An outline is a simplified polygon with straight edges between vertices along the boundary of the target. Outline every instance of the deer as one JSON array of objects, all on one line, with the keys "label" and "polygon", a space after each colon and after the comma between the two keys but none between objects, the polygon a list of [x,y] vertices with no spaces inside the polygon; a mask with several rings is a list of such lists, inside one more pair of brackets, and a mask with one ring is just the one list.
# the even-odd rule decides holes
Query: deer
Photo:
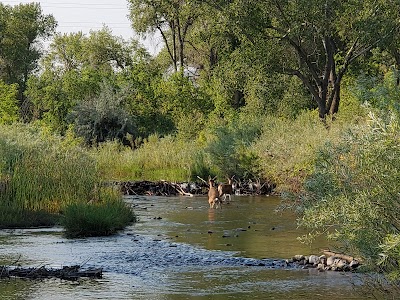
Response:
[{"label": "deer", "polygon": [[234,176],[232,178],[228,178],[227,176],[228,182],[229,183],[223,183],[219,184],[218,189],[220,199],[223,195],[224,197],[224,203],[226,200],[227,196],[229,196],[229,201],[231,201],[231,196],[233,193],[232,180]]},{"label": "deer", "polygon": [[221,202],[218,190],[217,189],[214,185],[214,179],[211,179],[211,177],[208,178],[209,187],[208,196],[208,201],[211,209],[212,208],[218,208],[222,209]]}]

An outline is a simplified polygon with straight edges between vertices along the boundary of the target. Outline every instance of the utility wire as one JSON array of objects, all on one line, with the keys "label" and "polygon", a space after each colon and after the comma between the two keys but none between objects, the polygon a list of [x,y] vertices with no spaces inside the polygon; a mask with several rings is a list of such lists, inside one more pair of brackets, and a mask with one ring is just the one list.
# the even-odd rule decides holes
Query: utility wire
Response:
[{"label": "utility wire", "polygon": [[[68,2],[56,3],[39,2],[39,3],[42,8],[46,7],[47,8],[80,8],[101,9],[112,9],[123,10],[128,9],[128,6],[117,5],[101,3],[77,3],[73,2],[69,3]],[[9,1],[2,1],[2,3],[9,4],[24,4],[20,1],[13,1],[7,0]],[[32,3],[30,2],[26,2],[25,4]]]},{"label": "utility wire", "polygon": [[[59,2],[53,3],[55,2],[37,1],[40,3],[38,4],[53,5],[80,5],[99,6],[112,6],[127,7],[125,6],[119,5],[115,5],[111,3],[92,3],[72,2]],[[24,3],[23,1],[19,0],[6,0],[0,2],[11,3],[15,3],[19,4],[20,3]],[[31,0],[24,2],[27,3],[38,2],[36,1],[29,1]]]}]

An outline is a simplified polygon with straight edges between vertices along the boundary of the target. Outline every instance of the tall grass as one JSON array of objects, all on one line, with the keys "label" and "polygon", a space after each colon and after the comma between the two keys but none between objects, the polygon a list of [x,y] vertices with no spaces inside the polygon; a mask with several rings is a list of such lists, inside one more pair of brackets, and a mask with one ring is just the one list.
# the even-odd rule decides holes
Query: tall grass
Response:
[{"label": "tall grass", "polygon": [[197,173],[205,169],[208,170],[207,161],[204,157],[203,149],[195,141],[191,142],[185,141],[172,136],[167,136],[162,138],[157,135],[151,135],[138,149],[132,150],[117,143],[111,142],[106,143],[97,148],[92,150],[92,155],[97,161],[101,177],[105,180],[153,180],[188,181],[196,177]]},{"label": "tall grass", "polygon": [[255,166],[255,173],[258,172],[261,177],[270,179],[277,184],[279,190],[285,191],[299,192],[302,188],[305,179],[312,173],[318,150],[322,148],[326,143],[336,144],[342,141],[343,133],[356,126],[351,122],[341,120],[339,115],[337,120],[326,125],[320,121],[314,111],[306,111],[298,116],[295,120],[288,120],[275,117],[266,118],[263,127],[263,131],[259,138],[251,146],[249,151],[253,153],[258,162]]},{"label": "tall grass", "polygon": [[74,202],[87,201],[94,197],[95,188],[99,183],[95,162],[81,149],[77,147],[70,147],[62,144],[60,139],[50,136],[41,136],[40,132],[21,125],[15,128],[3,127],[0,133],[0,154],[2,158],[0,171],[3,177],[7,179],[7,188],[0,195],[1,204],[11,204],[20,208],[34,211],[43,210],[50,212],[60,212],[64,206]]},{"label": "tall grass", "polygon": [[118,197],[110,191],[102,194],[102,199],[93,203],[75,203],[67,206],[62,220],[62,223],[66,230],[66,236],[72,238],[78,237],[99,236],[97,235],[105,236],[113,234],[117,231],[123,229],[127,224],[136,220],[132,210]]},{"label": "tall grass", "polygon": [[[81,205],[82,209],[92,210],[88,202],[95,202],[97,207],[101,207],[107,210],[112,208],[112,204],[119,207],[124,205],[119,194],[112,193],[101,187],[101,183],[96,162],[87,151],[59,137],[47,134],[31,126],[21,125],[13,125],[12,127],[0,126],[0,226],[10,226],[17,227],[40,225],[47,219],[47,225],[52,225],[56,221],[52,216],[69,210],[71,205]],[[117,223],[121,221],[126,224],[126,218],[114,218],[112,222]],[[84,227],[86,224],[76,222],[76,226]],[[71,219],[75,216],[68,215]],[[120,224],[116,228],[121,228]],[[104,231],[99,231],[100,235]]]}]

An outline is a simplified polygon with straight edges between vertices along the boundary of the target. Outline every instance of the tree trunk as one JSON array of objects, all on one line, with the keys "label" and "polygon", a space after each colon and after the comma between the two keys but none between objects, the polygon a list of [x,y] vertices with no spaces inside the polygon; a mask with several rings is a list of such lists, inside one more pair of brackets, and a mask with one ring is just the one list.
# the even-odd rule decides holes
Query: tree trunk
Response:
[{"label": "tree trunk", "polygon": [[213,46],[210,50],[209,60],[210,64],[210,69],[212,70],[217,63],[218,62],[218,58],[216,49]]},{"label": "tree trunk", "polygon": [[396,75],[395,73],[396,79],[396,85],[399,86],[400,84],[400,52],[396,50],[394,50],[393,56],[395,60],[395,69]]},{"label": "tree trunk", "polygon": [[174,69],[176,73],[178,71],[177,64],[177,51],[176,38],[176,34],[175,25],[174,21],[170,23],[172,24],[171,26],[172,40],[173,38],[172,44],[173,42],[173,59]]},{"label": "tree trunk", "polygon": [[329,108],[329,114],[332,116],[334,116],[338,111],[339,106],[340,102],[340,82],[337,82],[334,86],[333,90],[332,91],[333,95],[332,102]]}]

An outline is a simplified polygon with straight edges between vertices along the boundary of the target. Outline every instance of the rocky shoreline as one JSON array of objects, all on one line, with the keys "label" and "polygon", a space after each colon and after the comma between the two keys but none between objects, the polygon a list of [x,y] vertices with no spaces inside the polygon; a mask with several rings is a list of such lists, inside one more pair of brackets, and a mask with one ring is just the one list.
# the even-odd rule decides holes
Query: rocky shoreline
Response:
[{"label": "rocky shoreline", "polygon": [[321,272],[328,271],[336,271],[349,272],[354,271],[361,265],[360,260],[353,257],[347,255],[326,250],[323,255],[311,255],[307,256],[301,255],[296,255],[290,259],[288,259],[285,261],[287,265],[296,265],[302,267],[303,269],[314,268]]}]

